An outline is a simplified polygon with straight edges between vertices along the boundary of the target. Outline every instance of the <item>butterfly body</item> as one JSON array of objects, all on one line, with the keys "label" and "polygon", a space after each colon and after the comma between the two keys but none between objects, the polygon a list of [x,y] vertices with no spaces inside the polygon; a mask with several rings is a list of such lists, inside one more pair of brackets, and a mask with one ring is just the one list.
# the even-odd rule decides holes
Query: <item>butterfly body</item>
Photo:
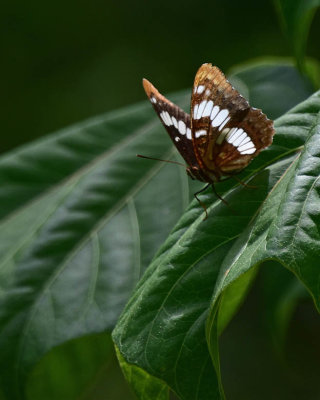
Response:
[{"label": "butterfly body", "polygon": [[251,107],[245,98],[241,96],[237,90],[233,88],[220,69],[210,64],[203,64],[199,69],[195,77],[191,99],[191,111],[190,115],[168,100],[148,81],[144,78],[143,83],[145,91],[168,133],[171,139],[187,164],[187,173],[193,179],[213,184],[240,172],[263,149],[271,144],[274,133],[273,122],[266,117],[261,110]]},{"label": "butterfly body", "polygon": [[218,182],[213,174],[212,179],[208,174],[204,173],[203,172],[200,168],[194,166],[190,167],[187,167],[186,170],[187,173],[190,178],[194,180],[198,180],[204,182],[211,183]]}]

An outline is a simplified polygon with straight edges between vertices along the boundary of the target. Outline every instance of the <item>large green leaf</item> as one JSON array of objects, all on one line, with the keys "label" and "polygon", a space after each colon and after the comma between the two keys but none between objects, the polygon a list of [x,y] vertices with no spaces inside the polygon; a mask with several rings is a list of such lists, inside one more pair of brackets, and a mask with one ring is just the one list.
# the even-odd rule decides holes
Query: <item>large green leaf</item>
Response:
[{"label": "large green leaf", "polygon": [[[255,271],[254,266],[268,258],[277,258],[282,253],[281,261],[294,271],[305,284],[319,306],[319,277],[316,254],[320,252],[316,226],[319,203],[314,185],[318,171],[314,157],[320,154],[318,147],[313,144],[319,140],[315,126],[320,108],[320,92],[294,109],[276,122],[276,134],[273,145],[254,161],[246,171],[250,183],[259,189],[249,189],[234,185],[223,193],[230,206],[229,208],[209,194],[203,195],[202,200],[210,204],[208,220],[202,222],[202,210],[194,201],[156,256],[137,288],[120,319],[113,334],[114,339],[121,353],[128,363],[138,365],[149,373],[165,381],[183,399],[218,399],[224,396],[220,383],[217,341],[218,334],[232,316],[246,292]],[[279,189],[285,184],[282,194],[290,199],[291,207],[286,202],[278,213]],[[287,190],[286,184],[295,177],[302,187],[297,188],[297,193]],[[270,226],[274,229],[267,243],[265,239],[269,232],[270,216],[278,216],[278,220]],[[299,220],[302,224],[302,229],[308,229],[305,239],[309,241],[303,244],[303,230],[293,230]],[[307,160],[311,145],[313,156],[307,169],[300,160]],[[300,151],[311,131],[312,145],[308,144],[300,157]],[[208,355],[208,349],[204,327],[206,322],[209,347],[215,370]],[[283,245],[289,237],[294,236],[290,249]],[[311,194],[311,204],[304,207],[307,192]],[[271,254],[262,252],[266,245],[270,247]],[[215,295],[211,302],[213,287],[216,286]],[[274,235],[279,223],[279,232]],[[268,162],[268,168],[261,169]],[[295,264],[293,256],[298,257]]]},{"label": "large green leaf", "polygon": [[[137,159],[136,153],[166,158],[174,154],[170,142],[149,104],[144,103],[82,123],[4,156],[0,160],[0,354],[0,377],[2,386],[9,399],[24,399],[25,381],[33,367],[45,353],[68,340],[89,334],[111,330],[140,276],[167,235],[186,207],[193,192],[184,170],[180,167]],[[195,341],[192,333],[187,344],[199,347],[199,361],[206,346],[204,331],[205,315],[201,315],[193,330],[203,333],[201,341]],[[289,66],[284,67],[295,83],[295,98],[302,100],[306,95],[297,73]],[[249,97],[254,88],[253,81],[246,82],[247,77],[255,75],[255,67],[248,67],[251,74],[233,75],[241,87],[245,86]],[[203,210],[195,207],[184,216],[182,227],[191,226]],[[203,292],[209,298],[212,292],[212,287],[220,268],[213,269],[208,261],[208,273],[211,278]],[[270,152],[265,152],[246,172],[253,173],[268,161]],[[276,158],[291,150],[285,143],[273,146],[272,157]],[[230,210],[216,203],[213,207],[222,211],[221,228],[224,228],[224,218],[230,217]],[[265,81],[275,79],[277,66],[270,66],[265,71]],[[170,98],[183,106],[187,104],[185,92]],[[267,188],[248,192],[255,198],[264,199]],[[237,189],[229,196],[246,200],[247,193]],[[211,361],[207,353],[207,363],[203,373],[211,371]],[[272,101],[271,91],[264,96],[265,106]],[[230,188],[231,183],[225,183],[218,188],[222,192]],[[210,193],[202,198],[215,201]],[[243,217],[239,216],[239,229],[243,226]],[[203,229],[211,224],[203,225],[197,221],[196,225]],[[192,288],[198,285],[196,272]],[[297,138],[297,146],[303,143],[302,138]],[[184,379],[183,369],[176,372]],[[217,259],[225,257],[222,249]],[[260,70],[259,83],[264,82]],[[188,264],[188,254],[182,255]],[[266,180],[263,174],[256,179]],[[174,243],[175,235],[169,239]]]},{"label": "large green leaf", "polygon": [[305,286],[313,298],[316,307],[320,312],[320,290],[319,283],[320,279],[319,268],[320,240],[318,228],[320,224],[319,211],[319,194],[320,188],[318,183],[320,172],[320,112],[320,92],[302,106],[295,109],[293,114],[286,115],[277,122],[278,132],[281,135],[300,113],[306,110],[317,112],[309,129],[309,137],[302,151],[297,154],[268,195],[255,219],[239,237],[223,262],[219,278],[218,278],[207,324],[207,333],[209,348],[214,359],[218,360],[218,344],[217,335],[221,324],[219,320],[229,310],[219,306],[227,300],[227,304],[232,301],[233,294],[230,290],[248,270],[266,260],[272,259],[289,269]]},{"label": "large green leaf", "polygon": [[[164,239],[189,201],[187,177],[181,167],[143,161],[136,158],[137,152],[168,158],[172,152],[170,143],[148,103],[88,121],[3,157],[0,162],[1,189],[0,194],[1,227],[0,231],[1,287],[0,324],[1,380],[10,398],[22,398],[25,379],[33,365],[43,354],[59,344],[82,335],[112,329],[134,286],[159,245]],[[183,93],[179,98],[180,103],[184,101]]]},{"label": "large green leaf", "polygon": [[315,12],[320,4],[320,0],[274,0],[284,30],[288,37],[290,44],[293,49],[299,65],[302,69],[305,61],[305,53],[308,35],[312,20]]}]

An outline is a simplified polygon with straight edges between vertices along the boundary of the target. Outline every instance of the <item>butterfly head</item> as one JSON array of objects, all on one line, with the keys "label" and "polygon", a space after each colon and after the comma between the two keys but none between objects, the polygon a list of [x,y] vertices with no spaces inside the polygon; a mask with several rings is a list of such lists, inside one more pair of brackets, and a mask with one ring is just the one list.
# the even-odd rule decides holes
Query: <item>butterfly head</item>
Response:
[{"label": "butterfly head", "polygon": [[213,174],[212,177],[209,177],[207,173],[206,173],[198,167],[196,166],[188,166],[190,167],[186,168],[186,171],[189,177],[194,180],[198,180],[203,182],[212,183],[216,182],[220,179],[217,179]]}]

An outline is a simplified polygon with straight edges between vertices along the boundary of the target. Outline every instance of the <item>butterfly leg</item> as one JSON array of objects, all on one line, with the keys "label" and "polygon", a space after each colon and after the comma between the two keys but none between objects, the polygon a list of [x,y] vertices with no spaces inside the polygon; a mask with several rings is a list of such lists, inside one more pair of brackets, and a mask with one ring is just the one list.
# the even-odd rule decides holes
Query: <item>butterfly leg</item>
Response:
[{"label": "butterfly leg", "polygon": [[229,206],[229,203],[218,194],[215,188],[214,183],[211,184],[211,185],[214,193],[218,199],[220,199],[225,205]]},{"label": "butterfly leg", "polygon": [[207,185],[202,188],[202,189],[195,193],[194,192],[194,196],[204,210],[205,214],[205,218],[202,220],[206,220],[208,217],[207,209],[205,204],[202,202],[201,201],[198,197],[198,195],[206,190],[211,184],[212,183],[208,183]]}]

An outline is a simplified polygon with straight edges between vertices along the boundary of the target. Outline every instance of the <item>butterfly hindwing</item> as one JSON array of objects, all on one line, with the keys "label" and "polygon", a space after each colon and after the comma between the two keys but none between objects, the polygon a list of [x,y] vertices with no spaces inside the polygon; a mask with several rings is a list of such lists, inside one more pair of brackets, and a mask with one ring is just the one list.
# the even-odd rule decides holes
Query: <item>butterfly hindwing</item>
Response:
[{"label": "butterfly hindwing", "polygon": [[216,145],[213,152],[215,159],[216,166],[222,174],[228,175],[238,172],[246,166],[247,166],[252,159],[259,154],[262,149],[269,146],[272,142],[274,131],[272,121],[268,120],[264,114],[259,109],[251,108],[242,121],[238,122],[237,127],[227,127],[222,132],[219,139],[220,145]]},{"label": "butterfly hindwing", "polygon": [[191,122],[194,150],[201,168],[205,169],[212,180],[219,180],[221,176],[231,174],[239,171],[243,168],[264,148],[271,144],[274,131],[272,122],[261,111],[250,107],[248,103],[231,85],[220,70],[210,64],[203,64],[198,71],[195,78],[191,103]]},{"label": "butterfly hindwing", "polygon": [[194,152],[192,141],[191,126],[190,115],[185,112],[176,105],[171,102],[162,95],[159,92],[148,80],[144,79],[143,84],[145,90],[155,110],[167,131],[171,139],[178,150],[189,166],[198,166],[197,158]]},{"label": "butterfly hindwing", "polygon": [[250,107],[249,103],[233,88],[219,68],[208,64],[203,64],[199,69],[195,78],[191,101],[191,116],[162,96],[152,84],[144,79],[143,82],[144,88],[154,108],[173,142],[188,165],[187,171],[191,177],[210,183],[219,181],[222,177],[234,174],[242,170],[263,149],[271,144],[274,133],[273,122],[266,117],[261,110]]}]

